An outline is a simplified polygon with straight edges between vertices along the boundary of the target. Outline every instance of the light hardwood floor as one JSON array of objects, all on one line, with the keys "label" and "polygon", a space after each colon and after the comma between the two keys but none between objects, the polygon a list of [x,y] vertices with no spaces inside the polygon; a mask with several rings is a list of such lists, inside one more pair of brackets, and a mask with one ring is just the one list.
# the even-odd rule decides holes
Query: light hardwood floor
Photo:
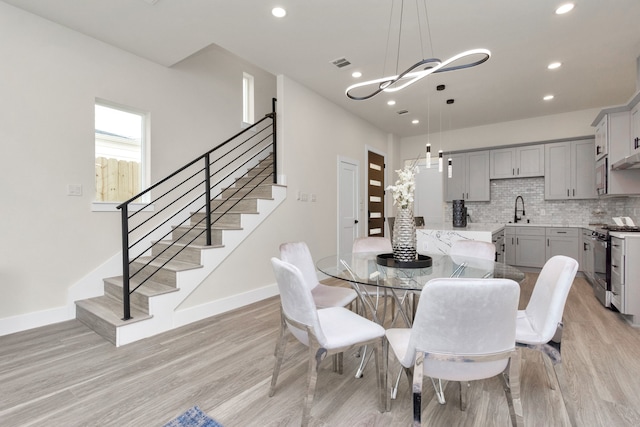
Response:
[{"label": "light hardwood floor", "polygon": [[[267,398],[279,321],[278,298],[272,298],[236,311],[208,319],[161,335],[119,348],[114,347],[76,320],[0,337],[0,426],[159,426],[196,404],[226,427],[263,426],[294,426],[300,424],[307,366],[305,348],[293,340],[289,342],[275,397]],[[631,327],[616,314],[600,306],[583,278],[576,278],[565,310],[564,361],[571,397],[576,402],[578,423],[583,426],[640,426],[640,331]],[[374,365],[370,363],[362,379],[353,376],[359,360],[349,354],[344,357],[345,373],[341,376],[332,372],[329,360],[321,368],[311,422],[312,426],[409,426],[411,418],[410,391],[405,377],[389,413],[379,413],[376,405]],[[471,383],[467,412],[459,411],[457,385],[451,382],[445,390],[447,405],[438,404],[429,385],[423,395],[423,420],[434,426],[509,426],[508,409],[499,378]],[[523,354],[521,381],[526,426],[566,426],[568,421],[559,390],[550,390],[547,376],[540,354],[526,349]],[[521,298],[522,307],[528,299],[536,275],[527,273]],[[391,356],[390,367],[394,377],[398,366]]]}]

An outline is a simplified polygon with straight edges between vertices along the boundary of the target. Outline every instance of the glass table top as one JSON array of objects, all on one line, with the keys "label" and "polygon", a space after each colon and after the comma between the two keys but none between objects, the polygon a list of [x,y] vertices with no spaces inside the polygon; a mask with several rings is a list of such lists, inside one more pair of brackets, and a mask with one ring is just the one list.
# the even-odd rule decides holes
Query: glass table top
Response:
[{"label": "glass table top", "polygon": [[378,253],[348,253],[329,256],[316,261],[316,266],[318,270],[328,276],[365,285],[372,285],[386,288],[407,290],[420,291],[429,280],[436,278],[458,277],[463,278],[508,278],[520,283],[525,277],[523,272],[507,264],[475,258],[433,254],[428,254],[432,259],[432,266],[424,268],[413,268],[391,267],[379,264],[377,260]]}]

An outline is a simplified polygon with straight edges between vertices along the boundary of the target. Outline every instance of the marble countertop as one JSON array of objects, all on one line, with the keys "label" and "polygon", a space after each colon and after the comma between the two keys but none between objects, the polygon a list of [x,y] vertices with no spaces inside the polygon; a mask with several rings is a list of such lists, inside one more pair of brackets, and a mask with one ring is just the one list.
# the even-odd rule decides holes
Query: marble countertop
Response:
[{"label": "marble countertop", "polygon": [[494,233],[499,231],[504,228],[505,224],[489,223],[467,223],[467,227],[453,227],[452,222],[442,222],[440,223],[425,223],[425,225],[418,229],[431,230],[456,231],[470,231],[487,232]]},{"label": "marble countertop", "polygon": [[[420,227],[417,229],[432,230],[455,231],[471,231],[495,233],[501,230],[506,226],[521,227],[561,227],[584,228],[594,231],[597,225],[585,224],[572,224],[568,225],[562,224],[540,223],[508,223],[504,224],[500,223],[467,223],[467,227],[453,227],[451,222],[440,222],[438,223],[425,223],[424,227]],[[635,233],[639,235],[640,233]]]},{"label": "marble countertop", "polygon": [[581,224],[583,223],[578,224],[572,223],[574,224],[560,224],[554,223],[556,224],[548,223],[508,223],[504,226],[525,227],[558,227],[579,228],[583,228],[588,229],[594,231],[597,225],[589,224]]}]

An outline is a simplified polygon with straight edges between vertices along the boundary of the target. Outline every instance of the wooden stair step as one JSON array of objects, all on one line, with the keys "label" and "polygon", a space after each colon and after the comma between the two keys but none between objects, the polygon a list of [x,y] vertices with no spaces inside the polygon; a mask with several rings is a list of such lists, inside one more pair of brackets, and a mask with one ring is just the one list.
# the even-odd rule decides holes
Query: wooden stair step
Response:
[{"label": "wooden stair step", "polygon": [[123,308],[122,303],[108,296],[101,296],[84,300],[76,301],[76,318],[103,337],[115,345],[117,328],[136,322],[142,321],[151,318],[152,316],[132,306],[130,311],[132,319],[126,321],[122,320],[123,314]]},{"label": "wooden stair step", "polygon": [[[138,288],[134,292],[130,294],[130,303],[137,308],[145,312],[149,313],[149,299],[156,296],[178,291],[177,287],[168,285],[150,280],[148,280]],[[105,294],[116,300],[121,304],[123,299],[123,275],[103,279],[105,290]],[[134,278],[130,284],[130,290],[135,289],[141,283]]]}]

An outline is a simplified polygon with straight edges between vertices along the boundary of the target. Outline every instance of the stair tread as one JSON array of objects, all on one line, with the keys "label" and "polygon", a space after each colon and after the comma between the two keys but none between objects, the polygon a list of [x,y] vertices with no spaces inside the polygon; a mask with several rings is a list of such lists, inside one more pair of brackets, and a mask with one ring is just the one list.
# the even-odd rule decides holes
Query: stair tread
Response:
[{"label": "stair tread", "polygon": [[155,241],[154,244],[158,244],[163,246],[167,246],[171,244],[175,246],[187,247],[200,250],[204,250],[224,247],[224,244],[216,245],[201,245],[194,243],[187,244],[180,241],[167,240]]},{"label": "stair tread", "polygon": [[[171,286],[150,280],[146,282],[136,290],[136,293],[150,297],[178,291],[179,289]],[[123,287],[123,276],[113,276],[115,277],[105,278],[104,281],[110,283],[119,287]],[[133,282],[130,287],[132,289],[139,284]]]},{"label": "stair tread", "polygon": [[204,267],[200,264],[190,263],[173,259],[165,264],[166,259],[155,259],[151,256],[145,256],[137,259],[134,263],[139,263],[146,264],[148,261],[150,266],[157,267],[161,266],[165,269],[175,272],[182,271],[191,270]]},{"label": "stair tread", "polygon": [[95,316],[115,327],[118,327],[130,324],[134,322],[145,320],[154,317],[132,306],[131,307],[130,311],[132,319],[126,321],[122,320],[123,312],[123,308],[122,303],[108,296],[100,296],[92,298],[76,301],[76,305],[81,307],[87,311],[91,312]]}]

